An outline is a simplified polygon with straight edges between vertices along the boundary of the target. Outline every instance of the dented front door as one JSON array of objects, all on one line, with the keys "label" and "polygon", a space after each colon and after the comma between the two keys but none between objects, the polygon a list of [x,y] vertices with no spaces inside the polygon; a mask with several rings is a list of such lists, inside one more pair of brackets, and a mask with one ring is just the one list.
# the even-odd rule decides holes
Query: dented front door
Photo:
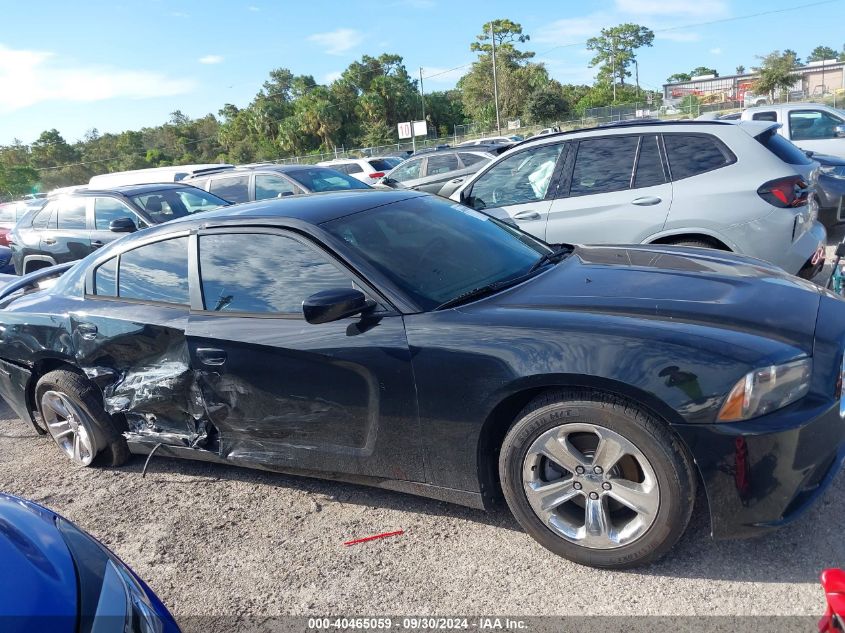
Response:
[{"label": "dented front door", "polygon": [[407,341],[402,317],[381,306],[372,317],[353,317],[318,325],[307,324],[301,313],[302,300],[317,291],[354,285],[354,279],[327,254],[301,238],[281,232],[209,232],[199,235],[199,266],[204,304],[189,318],[188,335],[192,363],[211,423],[218,433],[221,457],[283,468],[336,472],[423,481],[418,417]]}]

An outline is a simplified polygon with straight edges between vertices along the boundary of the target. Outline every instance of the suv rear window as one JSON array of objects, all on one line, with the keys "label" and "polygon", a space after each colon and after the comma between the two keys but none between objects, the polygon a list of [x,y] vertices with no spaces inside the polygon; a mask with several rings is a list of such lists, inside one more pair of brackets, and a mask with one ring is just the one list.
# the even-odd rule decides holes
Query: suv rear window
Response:
[{"label": "suv rear window", "polygon": [[390,171],[393,167],[389,161],[381,159],[369,159],[368,162],[376,172],[385,172]]},{"label": "suv rear window", "polygon": [[778,134],[776,128],[772,128],[755,137],[759,142],[775,154],[779,158],[788,164],[793,165],[806,165],[812,162],[810,158],[801,150],[787,139]]},{"label": "suv rear window", "polygon": [[723,167],[734,162],[735,158],[714,136],[706,135],[664,134],[664,144],[667,152],[673,181],[697,175]]}]

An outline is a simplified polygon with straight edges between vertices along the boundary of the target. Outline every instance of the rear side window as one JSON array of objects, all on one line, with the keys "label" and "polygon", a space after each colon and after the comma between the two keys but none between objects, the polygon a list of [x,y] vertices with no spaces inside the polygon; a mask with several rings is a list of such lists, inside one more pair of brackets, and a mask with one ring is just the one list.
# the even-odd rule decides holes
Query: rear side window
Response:
[{"label": "rear side window", "polygon": [[58,211],[58,218],[57,223],[58,229],[86,229],[86,198],[67,198],[62,204]]},{"label": "rear side window", "polygon": [[453,153],[440,155],[430,156],[427,163],[426,174],[428,176],[451,172],[458,169],[458,162],[457,155]]},{"label": "rear side window", "polygon": [[117,289],[116,285],[117,275],[117,258],[115,257],[102,264],[95,270],[94,279],[95,288],[94,293],[101,296],[109,296],[113,297],[117,295]]},{"label": "rear side window", "polygon": [[734,162],[735,158],[714,136],[704,135],[665,134],[664,140],[673,181],[697,175],[723,167]]},{"label": "rear side window", "polygon": [[350,164],[341,165],[342,171],[348,174],[362,173],[363,169],[356,163],[348,163]]},{"label": "rear side window", "polygon": [[249,175],[214,179],[211,180],[209,188],[210,192],[232,203],[240,203],[249,201]]},{"label": "rear side window", "polygon": [[766,131],[762,134],[756,137],[758,141],[785,162],[791,165],[806,165],[812,162],[806,154],[791,142],[779,134],[775,128]]},{"label": "rear side window", "polygon": [[119,296],[123,298],[189,305],[188,262],[188,237],[181,237],[153,243],[128,251],[120,255],[119,270]]},{"label": "rear side window", "polygon": [[51,223],[51,219],[58,206],[58,202],[51,202],[34,215],[32,222],[32,228],[39,229],[48,228],[48,225],[52,225],[51,228],[55,226],[55,219]]},{"label": "rear side window", "polygon": [[578,146],[570,191],[570,196],[604,193],[628,189],[631,183],[639,139],[635,136],[620,136],[581,140]]},{"label": "rear side window", "polygon": [[302,314],[302,302],[311,295],[324,290],[352,287],[352,280],[319,252],[289,237],[269,234],[214,234],[199,236],[200,271],[205,310],[219,312]]},{"label": "rear side window", "polygon": [[468,153],[460,153],[459,156],[464,166],[470,166],[482,162],[488,160],[482,156],[474,154]]},{"label": "rear side window", "polygon": [[765,112],[760,112],[753,114],[752,119],[754,120],[770,122],[777,122],[777,117],[776,113],[771,111]]},{"label": "rear side window", "polygon": [[666,183],[666,178],[659,148],[659,138],[655,135],[651,135],[641,137],[639,152],[633,185],[634,188],[648,187]]}]

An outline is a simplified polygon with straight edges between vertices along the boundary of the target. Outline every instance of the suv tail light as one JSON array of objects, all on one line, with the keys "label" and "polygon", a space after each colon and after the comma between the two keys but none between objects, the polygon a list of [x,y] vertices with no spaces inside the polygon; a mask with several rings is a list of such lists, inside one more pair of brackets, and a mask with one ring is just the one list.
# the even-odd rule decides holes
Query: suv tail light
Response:
[{"label": "suv tail light", "polygon": [[0,245],[6,246],[10,246],[10,229],[0,229]]},{"label": "suv tail light", "polygon": [[369,178],[376,179],[381,178],[385,176],[385,172],[375,172],[370,174],[369,173]]},{"label": "suv tail light", "polygon": [[774,206],[782,208],[789,208],[807,205],[809,197],[809,189],[807,184],[802,177],[798,175],[770,181],[758,188],[757,193],[766,201]]}]

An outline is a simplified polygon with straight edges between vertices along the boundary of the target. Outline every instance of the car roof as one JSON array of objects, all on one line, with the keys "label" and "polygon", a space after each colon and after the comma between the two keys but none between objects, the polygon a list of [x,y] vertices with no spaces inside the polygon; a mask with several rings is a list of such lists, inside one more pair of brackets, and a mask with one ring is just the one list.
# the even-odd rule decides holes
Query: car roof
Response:
[{"label": "car roof", "polygon": [[778,110],[791,110],[796,109],[819,108],[832,109],[831,107],[823,103],[809,102],[793,102],[791,103],[786,103],[772,104],[750,107],[743,111],[746,112],[754,112]]},{"label": "car roof", "polygon": [[107,188],[97,189],[82,189],[64,194],[55,197],[68,196],[87,196],[104,195],[117,193],[126,196],[142,195],[147,193],[171,189],[181,189],[187,186],[193,186],[181,181],[177,182],[149,183],[129,185],[121,185]]},{"label": "car roof", "polygon": [[203,226],[216,226],[228,224],[235,220],[241,220],[272,224],[284,223],[283,220],[297,220],[310,224],[316,225],[367,210],[401,201],[430,195],[425,193],[409,190],[373,189],[357,189],[353,190],[315,193],[305,196],[295,196],[244,203],[201,213],[170,221],[144,230],[122,239],[121,243],[133,240],[137,235],[139,240],[159,232],[167,232]]}]

